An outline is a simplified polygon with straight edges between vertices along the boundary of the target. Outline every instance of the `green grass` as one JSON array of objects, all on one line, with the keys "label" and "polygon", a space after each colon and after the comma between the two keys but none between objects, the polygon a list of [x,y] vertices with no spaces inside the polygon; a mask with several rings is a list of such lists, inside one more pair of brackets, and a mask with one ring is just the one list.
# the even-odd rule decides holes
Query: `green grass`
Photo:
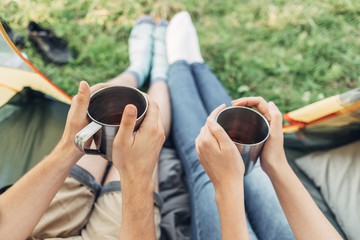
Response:
[{"label": "green grass", "polygon": [[260,95],[275,102],[283,113],[296,109],[310,103],[360,86],[360,0],[305,0],[301,1],[269,0],[210,0],[158,1],[144,0],[140,1],[126,0],[119,1],[107,0],[66,0],[58,1],[42,0],[32,1],[28,0],[18,1],[3,0],[0,9],[0,16],[7,21],[15,31],[25,34],[28,21],[33,20],[53,29],[57,35],[66,38],[69,46],[76,54],[76,58],[68,64],[60,67],[52,64],[46,64],[28,41],[20,50],[28,54],[30,61],[55,83],[71,95],[75,95],[79,81],[85,80],[92,84],[105,81],[117,75],[128,66],[127,40],[135,19],[143,13],[170,19],[179,10],[189,10],[197,29],[204,58],[208,64],[234,98]]}]

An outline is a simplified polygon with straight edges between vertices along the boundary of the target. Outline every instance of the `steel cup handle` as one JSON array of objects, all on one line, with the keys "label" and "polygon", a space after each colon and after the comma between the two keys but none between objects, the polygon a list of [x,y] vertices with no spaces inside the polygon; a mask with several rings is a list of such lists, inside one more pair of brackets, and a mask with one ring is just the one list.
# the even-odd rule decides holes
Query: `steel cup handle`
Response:
[{"label": "steel cup handle", "polygon": [[97,155],[101,154],[99,150],[97,149],[90,149],[84,148],[85,143],[97,132],[101,129],[102,126],[101,125],[94,122],[92,122],[89,124],[84,128],[76,134],[75,139],[75,145],[76,145],[78,149],[87,154]]}]

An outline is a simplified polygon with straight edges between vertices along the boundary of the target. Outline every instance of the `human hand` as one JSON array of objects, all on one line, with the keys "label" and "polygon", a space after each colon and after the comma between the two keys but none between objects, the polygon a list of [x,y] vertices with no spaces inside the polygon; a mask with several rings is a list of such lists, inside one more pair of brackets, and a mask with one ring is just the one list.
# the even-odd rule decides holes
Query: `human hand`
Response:
[{"label": "human hand", "polygon": [[149,106],[145,117],[139,129],[135,132],[134,131],[137,115],[137,110],[135,106],[130,104],[126,106],[122,118],[118,132],[115,137],[113,145],[113,163],[119,172],[120,173],[122,188],[132,184],[132,186],[144,187],[148,187],[148,183],[152,183],[152,175],[157,162],[160,150],[165,140],[164,131],[158,106],[154,100],[153,100],[147,95]]},{"label": "human hand", "polygon": [[242,98],[232,101],[233,106],[243,106],[256,107],[259,112],[268,120],[270,127],[270,133],[268,138],[264,145],[260,158],[261,160],[261,166],[264,171],[269,175],[275,170],[279,168],[283,164],[287,162],[286,159],[283,145],[284,145],[282,126],[282,114],[273,102],[268,103],[261,97],[248,97]]},{"label": "human hand", "polygon": [[71,106],[67,116],[67,120],[63,134],[59,144],[70,152],[79,159],[83,154],[74,144],[75,135],[89,123],[87,116],[87,111],[90,99],[90,90],[89,85],[84,81],[80,81],[78,93],[72,100]]},{"label": "human hand", "polygon": [[200,162],[204,168],[205,171],[211,180],[216,190],[217,189],[221,189],[232,185],[238,183],[238,180],[242,179],[245,171],[245,167],[239,151],[226,132],[215,120],[218,113],[225,108],[224,104],[214,110],[209,116],[205,125],[198,136],[195,141],[196,148]]}]

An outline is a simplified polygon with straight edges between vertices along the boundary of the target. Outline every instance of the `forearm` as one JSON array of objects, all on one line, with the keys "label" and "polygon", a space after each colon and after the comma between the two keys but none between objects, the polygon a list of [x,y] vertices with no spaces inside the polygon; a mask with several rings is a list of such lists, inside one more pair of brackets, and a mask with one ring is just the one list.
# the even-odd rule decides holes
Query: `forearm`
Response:
[{"label": "forearm", "polygon": [[222,238],[223,240],[232,239],[251,239],[248,232],[245,213],[244,201],[243,178],[235,183],[229,184],[223,188],[216,188],[216,200],[219,212]]},{"label": "forearm", "polygon": [[285,159],[284,164],[276,169],[269,175],[286,216],[292,229],[296,239],[341,239],[340,236],[319,209],[305,188],[295,174]]},{"label": "forearm", "polygon": [[153,197],[154,191],[154,185],[151,179],[145,184],[137,182],[128,182],[122,178],[121,182],[122,196],[122,222],[119,239],[124,239],[133,240],[137,239],[141,240],[143,239],[147,239],[151,240],[156,238],[155,232],[154,215],[154,201]]},{"label": "forearm", "polygon": [[81,156],[78,152],[72,151],[63,144],[59,143],[53,151],[2,195],[0,197],[0,239],[25,239],[31,233],[51,202],[57,192],[63,184],[65,179],[76,162]]}]

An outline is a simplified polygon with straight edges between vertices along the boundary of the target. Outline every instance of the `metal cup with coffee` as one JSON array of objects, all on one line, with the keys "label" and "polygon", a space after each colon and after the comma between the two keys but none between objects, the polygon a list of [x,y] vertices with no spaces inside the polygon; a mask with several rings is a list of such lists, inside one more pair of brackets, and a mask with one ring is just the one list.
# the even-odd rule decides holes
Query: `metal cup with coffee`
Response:
[{"label": "metal cup with coffee", "polygon": [[[145,95],[140,91],[132,87],[120,86],[111,86],[100,89],[91,95],[90,101],[87,113],[92,122],[75,135],[75,144],[81,151],[87,154],[99,155],[112,162],[112,147],[115,136],[119,128],[123,112],[127,104],[131,104],[135,105],[137,109],[137,118],[134,131],[136,131],[140,126],[144,118],[148,108],[148,101]],[[91,149],[85,148],[85,144],[93,137],[97,149]]]},{"label": "metal cup with coffee", "polygon": [[251,172],[262,150],[263,146],[269,135],[270,131],[269,123],[263,115],[256,111],[252,109],[247,107],[236,106],[232,106],[224,109],[218,114],[216,120],[224,129],[231,139],[236,145],[241,155],[245,165],[245,175]]}]

